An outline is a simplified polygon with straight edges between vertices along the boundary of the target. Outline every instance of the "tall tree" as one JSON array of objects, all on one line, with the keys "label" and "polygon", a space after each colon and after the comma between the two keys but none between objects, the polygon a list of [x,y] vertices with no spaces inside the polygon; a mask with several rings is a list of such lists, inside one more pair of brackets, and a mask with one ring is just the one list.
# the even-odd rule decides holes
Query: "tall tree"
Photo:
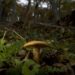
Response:
[{"label": "tall tree", "polygon": [[49,0],[50,3],[52,7],[52,10],[54,14],[55,18],[54,17],[55,20],[53,21],[56,21],[60,19],[59,12],[59,8],[58,8],[56,0]]},{"label": "tall tree", "polygon": [[[8,17],[10,14],[12,15],[15,14],[15,10],[16,10],[16,0],[0,0],[0,20],[4,22],[4,21],[10,21],[8,20]],[[12,13],[12,14],[11,13]]]}]

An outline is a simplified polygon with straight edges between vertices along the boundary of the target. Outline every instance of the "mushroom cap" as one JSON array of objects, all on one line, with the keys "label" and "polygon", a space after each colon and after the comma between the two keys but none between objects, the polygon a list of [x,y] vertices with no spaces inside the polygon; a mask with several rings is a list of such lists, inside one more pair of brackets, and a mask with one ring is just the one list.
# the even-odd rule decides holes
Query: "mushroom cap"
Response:
[{"label": "mushroom cap", "polygon": [[37,41],[33,40],[35,41],[31,41],[25,44],[24,44],[23,48],[30,47],[42,48],[43,47],[49,47],[48,43],[44,41]]}]

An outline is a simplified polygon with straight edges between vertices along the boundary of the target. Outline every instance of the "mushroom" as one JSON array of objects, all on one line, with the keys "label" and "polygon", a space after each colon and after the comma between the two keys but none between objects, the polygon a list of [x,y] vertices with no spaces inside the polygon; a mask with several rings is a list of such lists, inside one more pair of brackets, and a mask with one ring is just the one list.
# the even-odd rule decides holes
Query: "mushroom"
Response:
[{"label": "mushroom", "polygon": [[33,55],[33,59],[38,63],[40,62],[40,48],[49,47],[48,43],[44,41],[36,41],[34,40],[29,42],[25,44],[24,44],[23,48],[29,47],[34,49],[32,50],[33,52],[32,51]]}]

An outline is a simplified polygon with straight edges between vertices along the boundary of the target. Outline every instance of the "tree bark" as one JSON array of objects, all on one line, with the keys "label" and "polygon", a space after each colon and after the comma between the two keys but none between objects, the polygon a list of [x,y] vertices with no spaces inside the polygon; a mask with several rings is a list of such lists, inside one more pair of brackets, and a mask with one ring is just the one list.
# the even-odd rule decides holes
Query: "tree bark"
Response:
[{"label": "tree bark", "polygon": [[49,0],[50,3],[52,7],[52,9],[54,16],[54,20],[55,22],[60,19],[59,12],[59,8],[58,10],[57,3],[56,4],[55,0]]}]

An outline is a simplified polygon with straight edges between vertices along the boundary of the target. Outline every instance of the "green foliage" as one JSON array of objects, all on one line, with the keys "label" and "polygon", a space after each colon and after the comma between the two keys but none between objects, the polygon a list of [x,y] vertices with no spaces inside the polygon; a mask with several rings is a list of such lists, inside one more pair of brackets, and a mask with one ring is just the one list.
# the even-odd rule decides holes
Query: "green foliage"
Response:
[{"label": "green foliage", "polygon": [[24,64],[22,68],[22,74],[25,75],[36,75],[36,73],[37,73],[39,69],[39,65],[32,60],[27,60]]},{"label": "green foliage", "polygon": [[64,68],[62,67],[58,67],[60,68],[50,66],[46,66],[46,67],[41,68],[36,75],[48,75],[50,72],[50,74],[57,73],[64,72]]},{"label": "green foliage", "polygon": [[19,67],[15,67],[17,68],[10,68],[6,74],[7,75],[21,75],[21,68]]},{"label": "green foliage", "polygon": [[14,58],[15,60],[16,54],[17,52],[21,50],[22,45],[24,44],[24,40],[16,41],[15,43],[11,44],[6,44],[5,46],[4,42],[5,44],[5,40],[1,39],[0,42],[0,66],[2,66],[2,62],[4,62],[11,63],[9,62],[13,63]]}]

